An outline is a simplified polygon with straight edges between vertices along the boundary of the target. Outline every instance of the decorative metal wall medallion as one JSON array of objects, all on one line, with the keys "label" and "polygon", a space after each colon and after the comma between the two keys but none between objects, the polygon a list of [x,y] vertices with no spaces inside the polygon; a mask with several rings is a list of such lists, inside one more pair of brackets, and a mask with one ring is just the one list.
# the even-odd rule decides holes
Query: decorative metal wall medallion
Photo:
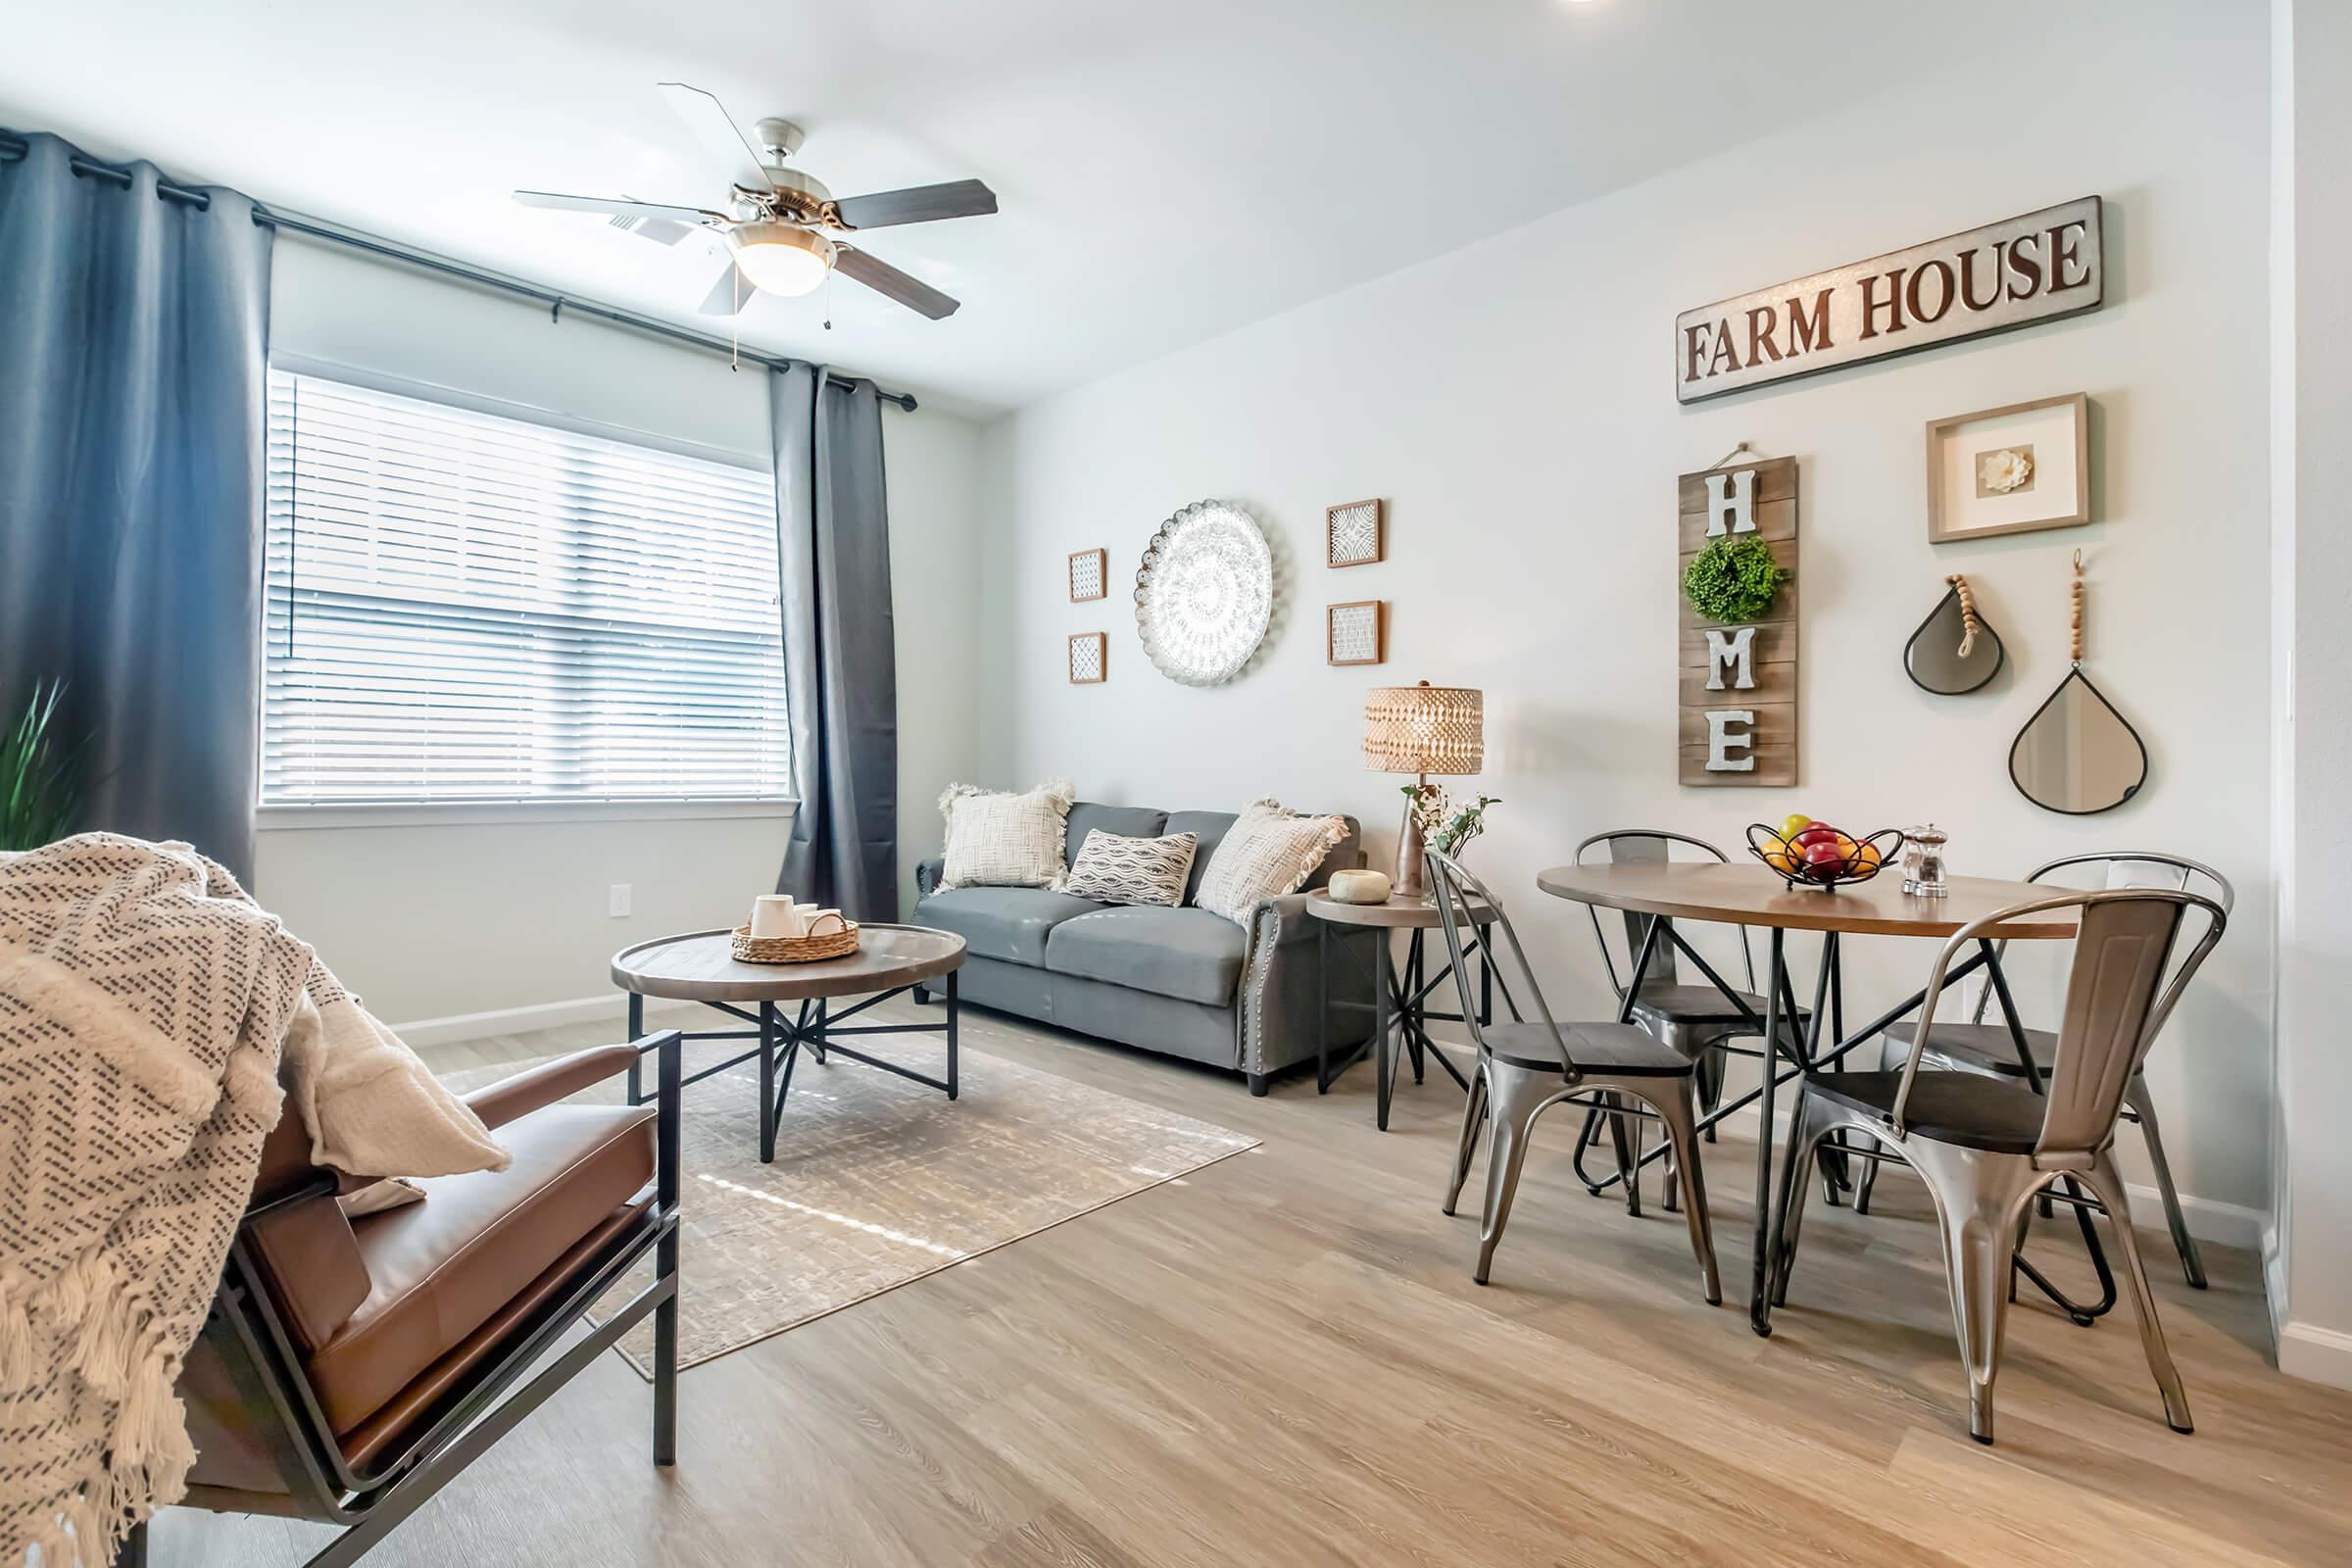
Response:
[{"label": "decorative metal wall medallion", "polygon": [[1134,598],[1139,634],[1151,662],[1167,677],[1190,686],[1220,685],[1240,674],[1259,648],[1271,623],[1274,585],[1272,554],[1257,523],[1238,506],[1209,499],[1183,508],[1160,526],[1146,549],[1137,575]]}]

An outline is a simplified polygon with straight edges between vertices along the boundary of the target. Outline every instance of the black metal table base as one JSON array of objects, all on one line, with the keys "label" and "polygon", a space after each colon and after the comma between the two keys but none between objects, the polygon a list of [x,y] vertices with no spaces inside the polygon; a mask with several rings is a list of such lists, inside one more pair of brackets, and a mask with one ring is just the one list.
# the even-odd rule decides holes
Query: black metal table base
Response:
[{"label": "black metal table base", "polygon": [[[1410,1062],[1415,1084],[1425,1082],[1425,1062],[1432,1058],[1467,1093],[1468,1080],[1426,1032],[1428,1021],[1467,1022],[1461,1014],[1428,1009],[1425,1000],[1455,974],[1450,958],[1432,977],[1426,973],[1425,930],[1412,927],[1401,977],[1394,959],[1388,927],[1349,927],[1372,935],[1372,1003],[1335,1000],[1330,994],[1334,941],[1333,922],[1321,921],[1318,938],[1322,989],[1316,1054],[1318,1094],[1327,1094],[1339,1077],[1371,1053],[1376,1062],[1376,1126],[1384,1132],[1388,1127],[1396,1078],[1396,1054],[1387,1044],[1394,1035]],[[1330,1022],[1333,1010],[1372,1012],[1374,1031],[1335,1062],[1330,1052]],[[1494,973],[1480,935],[1465,948],[1464,958],[1477,954],[1480,976],[1479,1024],[1491,1024]]]},{"label": "black metal table base", "polygon": [[[1785,928],[1771,928],[1768,983],[1761,1016],[1702,962],[1707,977],[1745,1020],[1756,1026],[1766,1063],[1757,1089],[1721,1104],[1695,1124],[1703,1132],[1752,1103],[1758,1106],[1757,1167],[1750,1303],[1751,1326],[1759,1336],[1769,1336],[1771,1307],[1779,1293],[1772,1178],[1775,1090],[1792,1078],[1841,1069],[1845,1057],[1925,1004],[1924,987],[1849,1037],[1836,1032],[1843,1021],[1840,936],[1826,932],[1813,1010],[1800,1031],[1783,1024],[1805,1017],[1797,1005],[1787,963]],[[2115,1280],[2088,1213],[2099,1205],[2071,1182],[2056,1200],[2075,1206],[2104,1299],[2087,1307],[2069,1299],[2018,1250],[2016,1269],[2077,1322],[2086,1325],[2115,1304]],[[1945,990],[1984,967],[2029,1084],[2037,1095],[2044,1092],[1993,943],[1981,940],[1977,953],[1945,972]],[[1821,1151],[1821,1175],[1832,1200],[1850,1183],[1844,1171],[1845,1157],[1862,1152],[1825,1144]],[[1622,1160],[1619,1173],[1588,1186],[1595,1195],[1669,1153],[1663,1143],[1649,1152]],[[1665,921],[1649,916],[1631,974],[1646,974]],[[1631,1023],[1636,996],[1629,986],[1617,1021]],[[1664,932],[1684,953],[1691,952],[1677,932]],[[1825,1023],[1833,1028],[1831,1049],[1822,1050]],[[1784,1180],[1811,1179],[1811,1173],[1789,1171]]]},{"label": "black metal table base", "polygon": [[[883,1002],[917,989],[912,983],[868,995],[839,1013],[832,1013],[828,999],[802,1000],[789,1019],[776,1002],[760,1002],[754,1010],[716,1001],[702,1004],[754,1026],[748,1029],[678,1032],[682,1041],[757,1040],[755,1048],[707,1067],[680,1081],[683,1087],[750,1061],[758,1061],[760,1077],[760,1156],[761,1163],[773,1163],[777,1130],[803,1050],[823,1067],[834,1054],[943,1092],[951,1102],[959,1097],[958,1005],[956,975],[951,970],[942,983],[926,981],[918,989],[940,991],[945,1004],[944,1022],[932,1023],[848,1025],[848,1021]],[[941,1034],[946,1043],[946,1076],[938,1079],[841,1043],[842,1037]],[[631,1038],[643,1038],[643,997],[633,992],[627,998]],[[628,1076],[628,1103],[643,1102],[639,1062],[632,1062]]]}]

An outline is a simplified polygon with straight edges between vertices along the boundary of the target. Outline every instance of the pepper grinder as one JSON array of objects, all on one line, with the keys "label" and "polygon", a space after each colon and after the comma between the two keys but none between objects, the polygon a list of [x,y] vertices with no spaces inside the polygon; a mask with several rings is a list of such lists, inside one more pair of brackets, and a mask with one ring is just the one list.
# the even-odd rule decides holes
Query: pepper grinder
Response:
[{"label": "pepper grinder", "polygon": [[1925,898],[1942,898],[1948,894],[1943,849],[1947,835],[1932,823],[1910,830],[1906,836],[1904,893]]}]

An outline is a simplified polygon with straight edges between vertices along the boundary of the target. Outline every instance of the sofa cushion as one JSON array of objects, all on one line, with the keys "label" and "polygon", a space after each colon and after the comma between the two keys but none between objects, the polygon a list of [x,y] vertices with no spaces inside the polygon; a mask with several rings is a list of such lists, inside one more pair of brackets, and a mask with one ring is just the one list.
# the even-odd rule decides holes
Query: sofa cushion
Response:
[{"label": "sofa cushion", "polygon": [[1252,803],[1225,835],[1194,895],[1195,905],[1245,924],[1258,904],[1299,890],[1321,868],[1329,853],[1351,836],[1351,825],[1344,816],[1299,814],[1269,798]]},{"label": "sofa cushion", "polygon": [[1063,890],[1069,895],[1121,906],[1180,906],[1184,902],[1198,841],[1189,833],[1144,838],[1121,835],[1091,829],[1074,858]]},{"label": "sofa cushion", "polygon": [[1237,818],[1238,813],[1217,811],[1175,811],[1167,814],[1162,832],[1171,833],[1190,832],[1198,839],[1198,846],[1185,896],[1185,902],[1190,905],[1196,897],[1202,877],[1220,843]]},{"label": "sofa cushion", "polygon": [[1048,934],[1061,922],[1103,909],[1102,904],[1039,888],[967,887],[935,894],[917,904],[913,923],[949,930],[964,938],[970,956],[1041,967],[1046,963]]},{"label": "sofa cushion", "polygon": [[510,1170],[424,1179],[427,1200],[357,1220],[352,1226],[370,1283],[368,1297],[332,1337],[310,1355],[308,1373],[335,1431],[348,1432],[457,1346],[638,1193],[654,1174],[654,1107],[554,1104],[512,1123],[502,1133],[514,1156]]},{"label": "sofa cushion", "polygon": [[1011,886],[1059,888],[1066,870],[1064,838],[1072,797],[1068,780],[1051,780],[1023,793],[993,791],[952,783],[938,801],[946,825],[943,868],[938,886],[945,890],[965,886]]},{"label": "sofa cushion", "polygon": [[1064,863],[1073,865],[1089,832],[1098,829],[1122,837],[1152,838],[1162,834],[1166,813],[1158,808],[1113,806],[1082,801],[1073,804],[1066,818]]},{"label": "sofa cushion", "polygon": [[1047,945],[1047,967],[1053,971],[1186,1001],[1221,1006],[1233,1002],[1244,959],[1248,935],[1239,924],[1200,908],[1138,907],[1102,909],[1056,924]]}]

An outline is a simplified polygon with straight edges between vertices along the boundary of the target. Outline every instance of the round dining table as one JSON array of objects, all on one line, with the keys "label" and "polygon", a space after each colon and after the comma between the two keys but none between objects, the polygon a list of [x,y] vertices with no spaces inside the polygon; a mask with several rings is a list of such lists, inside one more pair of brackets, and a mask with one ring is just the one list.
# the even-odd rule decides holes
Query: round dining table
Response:
[{"label": "round dining table", "polygon": [[[1646,975],[1660,944],[1670,944],[1754,1024],[1766,1050],[1759,1089],[1719,1106],[1698,1125],[1711,1126],[1753,1102],[1758,1104],[1755,1218],[1750,1318],[1756,1334],[1768,1336],[1774,1291],[1771,1184],[1775,1087],[1792,1076],[1829,1068],[1923,1004],[1924,988],[1849,1036],[1844,1032],[1840,942],[1847,935],[1948,939],[1981,919],[2049,897],[2049,888],[2018,881],[1954,876],[1941,897],[1904,893],[1897,873],[1833,889],[1794,888],[1763,864],[1645,861],[1556,866],[1538,873],[1540,891],[1567,900],[1645,917],[1630,976]],[[2066,940],[2076,934],[2075,910],[2058,908],[2000,922],[1976,934],[1977,953],[1945,971],[1945,989],[1984,967],[2031,1084],[2039,1082],[2000,963],[1997,944],[2012,940]],[[1769,932],[1769,975],[1761,1016],[1673,927],[1677,919],[1764,928]],[[1787,965],[1786,937],[1791,930],[1824,934],[1811,1014],[1799,1008]],[[1625,989],[1617,1021],[1631,1023],[1641,986]],[[1664,1157],[1663,1146],[1642,1156],[1642,1163]],[[1809,1179],[1809,1174],[1791,1171],[1783,1180]]]}]

